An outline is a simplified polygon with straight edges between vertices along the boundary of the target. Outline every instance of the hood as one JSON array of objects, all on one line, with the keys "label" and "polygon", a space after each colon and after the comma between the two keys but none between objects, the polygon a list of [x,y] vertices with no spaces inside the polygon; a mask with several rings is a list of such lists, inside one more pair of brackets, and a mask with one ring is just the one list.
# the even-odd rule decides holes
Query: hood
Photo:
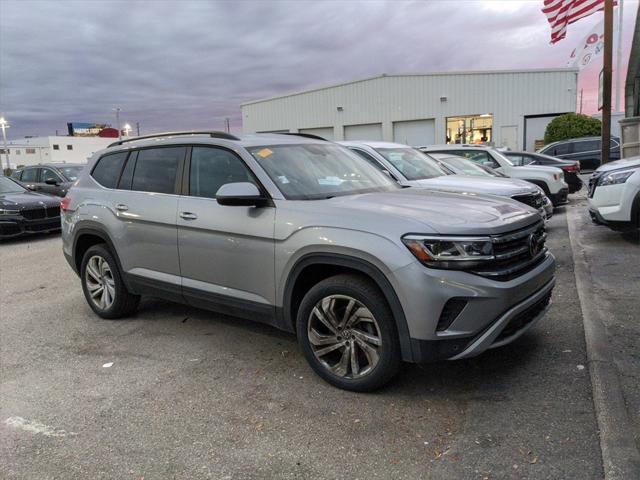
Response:
[{"label": "hood", "polygon": [[23,192],[0,194],[0,206],[18,206],[22,208],[33,206],[45,206],[47,207],[59,205],[60,200],[54,197],[27,191]]},{"label": "hood", "polygon": [[533,174],[540,174],[541,172],[545,172],[551,174],[561,174],[564,172],[560,168],[548,166],[528,165],[526,166],[514,166],[519,173],[529,172]]},{"label": "hood", "polygon": [[633,157],[619,160],[607,163],[599,167],[596,171],[599,172],[604,172],[621,169],[628,167],[640,167],[640,156],[636,156],[638,157]]},{"label": "hood", "polygon": [[534,209],[514,200],[475,194],[451,193],[415,188],[410,188],[394,192],[376,193],[335,197],[327,200],[320,200],[323,204],[321,208],[329,210],[328,214],[336,216],[354,228],[370,229],[375,225],[382,225],[401,231],[400,233],[431,233],[472,235],[500,233],[517,229],[530,224],[540,216]]},{"label": "hood", "polygon": [[532,184],[526,181],[508,178],[464,175],[449,175],[432,178],[408,182],[406,183],[412,186],[459,193],[471,193],[495,195],[507,197],[511,197],[517,195],[537,193],[539,190]]}]

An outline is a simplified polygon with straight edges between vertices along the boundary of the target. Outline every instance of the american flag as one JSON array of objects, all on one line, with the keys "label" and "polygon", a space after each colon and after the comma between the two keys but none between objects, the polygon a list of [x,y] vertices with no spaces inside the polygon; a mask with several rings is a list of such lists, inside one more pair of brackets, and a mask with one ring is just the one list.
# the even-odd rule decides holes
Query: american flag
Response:
[{"label": "american flag", "polygon": [[[551,43],[553,44],[565,38],[568,25],[573,23],[604,8],[605,0],[544,0],[544,6],[541,11],[546,15],[551,28]],[[616,0],[613,5],[617,5]]]}]

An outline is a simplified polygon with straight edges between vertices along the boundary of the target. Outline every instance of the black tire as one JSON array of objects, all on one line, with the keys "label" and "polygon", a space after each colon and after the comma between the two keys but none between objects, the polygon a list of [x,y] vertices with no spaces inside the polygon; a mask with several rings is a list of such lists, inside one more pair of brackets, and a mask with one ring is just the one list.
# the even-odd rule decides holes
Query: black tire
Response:
[{"label": "black tire", "polygon": [[[89,248],[84,254],[81,265],[81,281],[84,294],[88,304],[97,315],[106,319],[116,319],[126,317],[132,314],[136,311],[140,300],[140,296],[131,294],[127,289],[123,281],[120,270],[114,256],[105,244],[98,244]],[[108,308],[100,308],[92,298],[89,289],[87,281],[87,266],[91,258],[96,256],[101,257],[107,264],[110,270],[115,292],[113,300],[111,304]]]},{"label": "black tire", "polygon": [[[298,310],[296,322],[297,336],[303,352],[310,365],[317,374],[329,383],[339,388],[352,391],[363,392],[372,391],[380,388],[389,382],[398,372],[401,362],[401,357],[397,329],[392,312],[379,288],[371,281],[363,276],[348,274],[341,274],[326,279],[313,286],[305,295]],[[378,355],[377,363],[369,372],[360,377],[352,378],[337,375],[318,359],[314,353],[308,330],[314,308],[324,298],[337,295],[351,297],[371,312],[376,322],[376,330],[381,340],[381,345],[376,347]],[[353,375],[353,366],[349,367]]]}]

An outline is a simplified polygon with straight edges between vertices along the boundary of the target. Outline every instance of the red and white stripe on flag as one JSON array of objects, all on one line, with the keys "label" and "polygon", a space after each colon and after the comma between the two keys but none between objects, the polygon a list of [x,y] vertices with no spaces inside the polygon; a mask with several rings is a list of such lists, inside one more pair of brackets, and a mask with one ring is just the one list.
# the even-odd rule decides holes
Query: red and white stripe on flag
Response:
[{"label": "red and white stripe on flag", "polygon": [[[583,18],[603,9],[605,0],[544,0],[544,6],[541,11],[546,15],[551,28],[551,43],[553,44],[565,38],[566,34],[567,26]],[[614,1],[615,6],[618,1]]]}]

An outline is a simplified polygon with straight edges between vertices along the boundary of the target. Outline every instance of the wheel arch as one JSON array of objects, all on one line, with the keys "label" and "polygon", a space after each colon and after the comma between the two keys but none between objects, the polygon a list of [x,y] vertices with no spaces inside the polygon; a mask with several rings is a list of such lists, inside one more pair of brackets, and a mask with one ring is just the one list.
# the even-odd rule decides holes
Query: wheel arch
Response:
[{"label": "wheel arch", "polygon": [[403,360],[409,361],[413,358],[411,347],[410,336],[406,318],[401,304],[393,287],[383,272],[369,261],[347,255],[334,253],[323,253],[319,254],[308,254],[298,259],[288,275],[283,294],[283,322],[287,330],[295,331],[295,326],[297,311],[303,296],[313,285],[326,278],[342,273],[354,273],[362,275],[373,281],[382,293],[392,311],[397,331]]}]

